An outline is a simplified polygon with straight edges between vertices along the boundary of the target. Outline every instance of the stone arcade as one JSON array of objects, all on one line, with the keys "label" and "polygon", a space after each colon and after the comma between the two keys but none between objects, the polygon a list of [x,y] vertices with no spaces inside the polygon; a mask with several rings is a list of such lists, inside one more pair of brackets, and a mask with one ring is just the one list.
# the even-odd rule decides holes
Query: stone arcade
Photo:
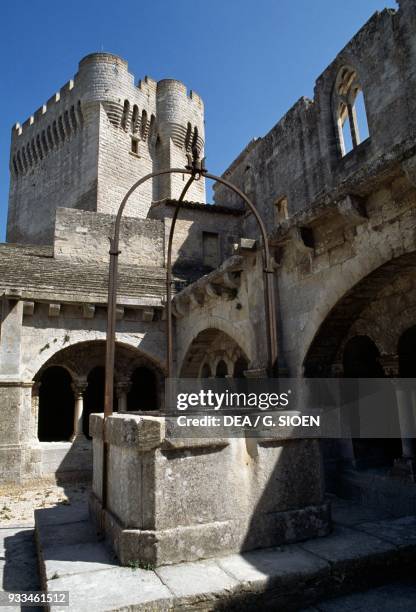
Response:
[{"label": "stone arcade", "polygon": [[[124,60],[104,52],[84,57],[75,76],[24,123],[13,128],[10,162],[11,178],[7,243],[0,246],[2,317],[0,345],[0,470],[2,477],[19,482],[40,476],[81,477],[91,472],[91,439],[94,445],[93,512],[100,514],[101,486],[102,415],[96,414],[102,410],[107,288],[108,241],[117,208],[125,192],[142,175],[167,166],[186,166],[186,154],[195,148],[204,156],[204,112],[201,98],[178,81],[145,79],[136,86]],[[416,378],[416,6],[412,0],[399,0],[397,9],[376,12],[317,79],[313,99],[301,98],[266,135],[250,142],[223,175],[250,195],[267,224],[274,257],[280,375]],[[249,440],[168,441],[158,411],[164,405],[165,345],[165,252],[172,215],[186,176],[178,175],[149,182],[131,198],[122,227],[118,305],[115,403],[119,411],[107,420],[111,460],[106,521],[108,534],[124,564],[137,557],[139,548],[144,560],[158,565],[326,534],[328,526],[321,458],[323,452],[327,488],[358,496],[402,513],[416,513],[414,440],[408,434],[414,425],[415,397],[408,399],[398,386],[391,408],[403,430],[402,440],[342,440],[320,445],[314,440],[253,441]],[[204,180],[195,182],[179,218],[174,245],[175,370],[179,377],[264,377],[266,362],[261,246],[254,221],[236,197],[219,185],[215,187],[215,205],[206,205]],[[407,485],[399,498],[389,499],[397,475]],[[376,484],[369,492],[366,479],[369,469]],[[152,409],[154,416],[136,414]]]}]

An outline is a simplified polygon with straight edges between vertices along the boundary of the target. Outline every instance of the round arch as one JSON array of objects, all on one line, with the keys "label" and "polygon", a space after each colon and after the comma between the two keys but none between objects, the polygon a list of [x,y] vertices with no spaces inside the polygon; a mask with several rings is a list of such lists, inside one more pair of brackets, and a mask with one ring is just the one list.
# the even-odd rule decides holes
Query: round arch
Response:
[{"label": "round arch", "polygon": [[[218,376],[222,377],[233,373],[234,367],[234,363],[243,358],[248,365],[249,359],[244,351],[236,340],[220,329],[211,327],[206,328],[195,335],[189,346],[182,364],[180,376],[186,378],[197,378],[201,376],[203,367],[207,366],[212,376]],[[217,372],[220,363],[220,373]]]},{"label": "round arch", "polygon": [[[213,330],[216,332],[221,332],[239,347],[248,364],[252,361],[252,354],[250,333],[242,333],[231,323],[225,319],[215,318],[211,318],[208,325],[205,317],[201,317],[200,319],[192,323],[192,327],[185,343],[186,348],[180,353],[178,361],[180,366],[177,370],[181,373],[183,369],[186,357],[192,346],[200,334],[209,330]],[[212,364],[210,369],[213,371]]]},{"label": "round arch", "polygon": [[351,327],[365,309],[373,302],[383,289],[391,283],[391,279],[396,277],[400,274],[416,274],[416,260],[415,253],[411,252],[391,260],[372,271],[347,290],[344,294],[329,311],[321,322],[310,344],[303,361],[304,373],[307,377],[331,376],[331,368]]},{"label": "round arch", "polygon": [[73,433],[74,411],[74,394],[72,388],[72,377],[67,369],[56,365],[51,365],[43,370],[39,379],[39,400],[38,429],[37,434],[40,442],[56,442],[69,441]]}]

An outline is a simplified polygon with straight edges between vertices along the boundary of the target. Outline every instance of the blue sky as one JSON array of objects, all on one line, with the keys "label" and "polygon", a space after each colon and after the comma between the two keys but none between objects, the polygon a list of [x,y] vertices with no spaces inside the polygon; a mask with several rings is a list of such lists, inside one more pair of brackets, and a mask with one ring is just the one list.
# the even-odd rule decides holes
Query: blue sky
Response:
[{"label": "blue sky", "polygon": [[0,240],[4,240],[9,177],[8,164],[11,126],[17,121],[22,122],[75,74],[79,60],[88,53],[103,50],[117,54],[128,60],[130,70],[138,80],[147,74],[156,79],[175,77],[203,96],[206,112],[206,152],[208,170],[220,174],[251,139],[267,132],[301,95],[312,96],[315,79],[355,33],[376,10],[396,6],[394,0],[303,0],[288,2],[284,0],[154,0],[124,0],[120,2],[105,0],[25,0],[4,1],[0,9],[0,51],[3,58],[1,74],[0,151]]}]

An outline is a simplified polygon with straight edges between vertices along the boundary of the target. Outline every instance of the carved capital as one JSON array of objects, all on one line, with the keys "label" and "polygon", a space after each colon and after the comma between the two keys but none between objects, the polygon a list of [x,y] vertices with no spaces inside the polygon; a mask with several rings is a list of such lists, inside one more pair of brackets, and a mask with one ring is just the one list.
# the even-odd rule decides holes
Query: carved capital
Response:
[{"label": "carved capital", "polygon": [[384,372],[387,377],[396,378],[399,376],[399,362],[398,355],[382,355],[379,359],[379,361],[384,371]]}]

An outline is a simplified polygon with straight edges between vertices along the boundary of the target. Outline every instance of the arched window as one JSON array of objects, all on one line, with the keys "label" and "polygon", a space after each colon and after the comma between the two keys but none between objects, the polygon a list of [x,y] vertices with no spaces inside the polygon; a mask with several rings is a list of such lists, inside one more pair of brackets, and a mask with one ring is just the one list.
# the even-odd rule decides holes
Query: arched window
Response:
[{"label": "arched window", "polygon": [[217,365],[216,368],[216,373],[215,377],[218,378],[225,378],[228,374],[228,369],[226,364],[224,360],[220,360]]},{"label": "arched window", "polygon": [[344,66],[339,72],[336,80],[333,104],[334,104],[337,133],[340,151],[342,156],[346,155],[354,148],[369,137],[369,133],[366,109],[363,91],[356,71],[348,66]]},{"label": "arched window", "polygon": [[240,356],[236,361],[234,365],[233,377],[236,378],[245,378],[244,372],[248,369],[248,363],[247,361],[244,357]]},{"label": "arched window", "polygon": [[210,365],[207,363],[205,363],[202,368],[201,371],[201,378],[210,378],[212,375]]},{"label": "arched window", "polygon": [[152,411],[158,409],[157,384],[157,379],[155,373],[149,368],[143,366],[137,368],[133,373],[131,379],[131,386],[127,398],[127,409],[131,411]]},{"label": "arched window", "polygon": [[73,433],[74,425],[74,396],[71,384],[72,382],[71,376],[65,368],[57,366],[50,366],[42,375],[40,380],[39,399],[38,436],[40,441],[69,441]]},{"label": "arched window", "polygon": [[[90,414],[103,412],[104,408],[104,397],[105,375],[105,368],[102,366],[95,366],[89,373],[87,377],[87,382],[88,384],[84,396],[83,419],[83,433],[89,438],[89,418]],[[115,407],[118,404],[114,403]]]}]

